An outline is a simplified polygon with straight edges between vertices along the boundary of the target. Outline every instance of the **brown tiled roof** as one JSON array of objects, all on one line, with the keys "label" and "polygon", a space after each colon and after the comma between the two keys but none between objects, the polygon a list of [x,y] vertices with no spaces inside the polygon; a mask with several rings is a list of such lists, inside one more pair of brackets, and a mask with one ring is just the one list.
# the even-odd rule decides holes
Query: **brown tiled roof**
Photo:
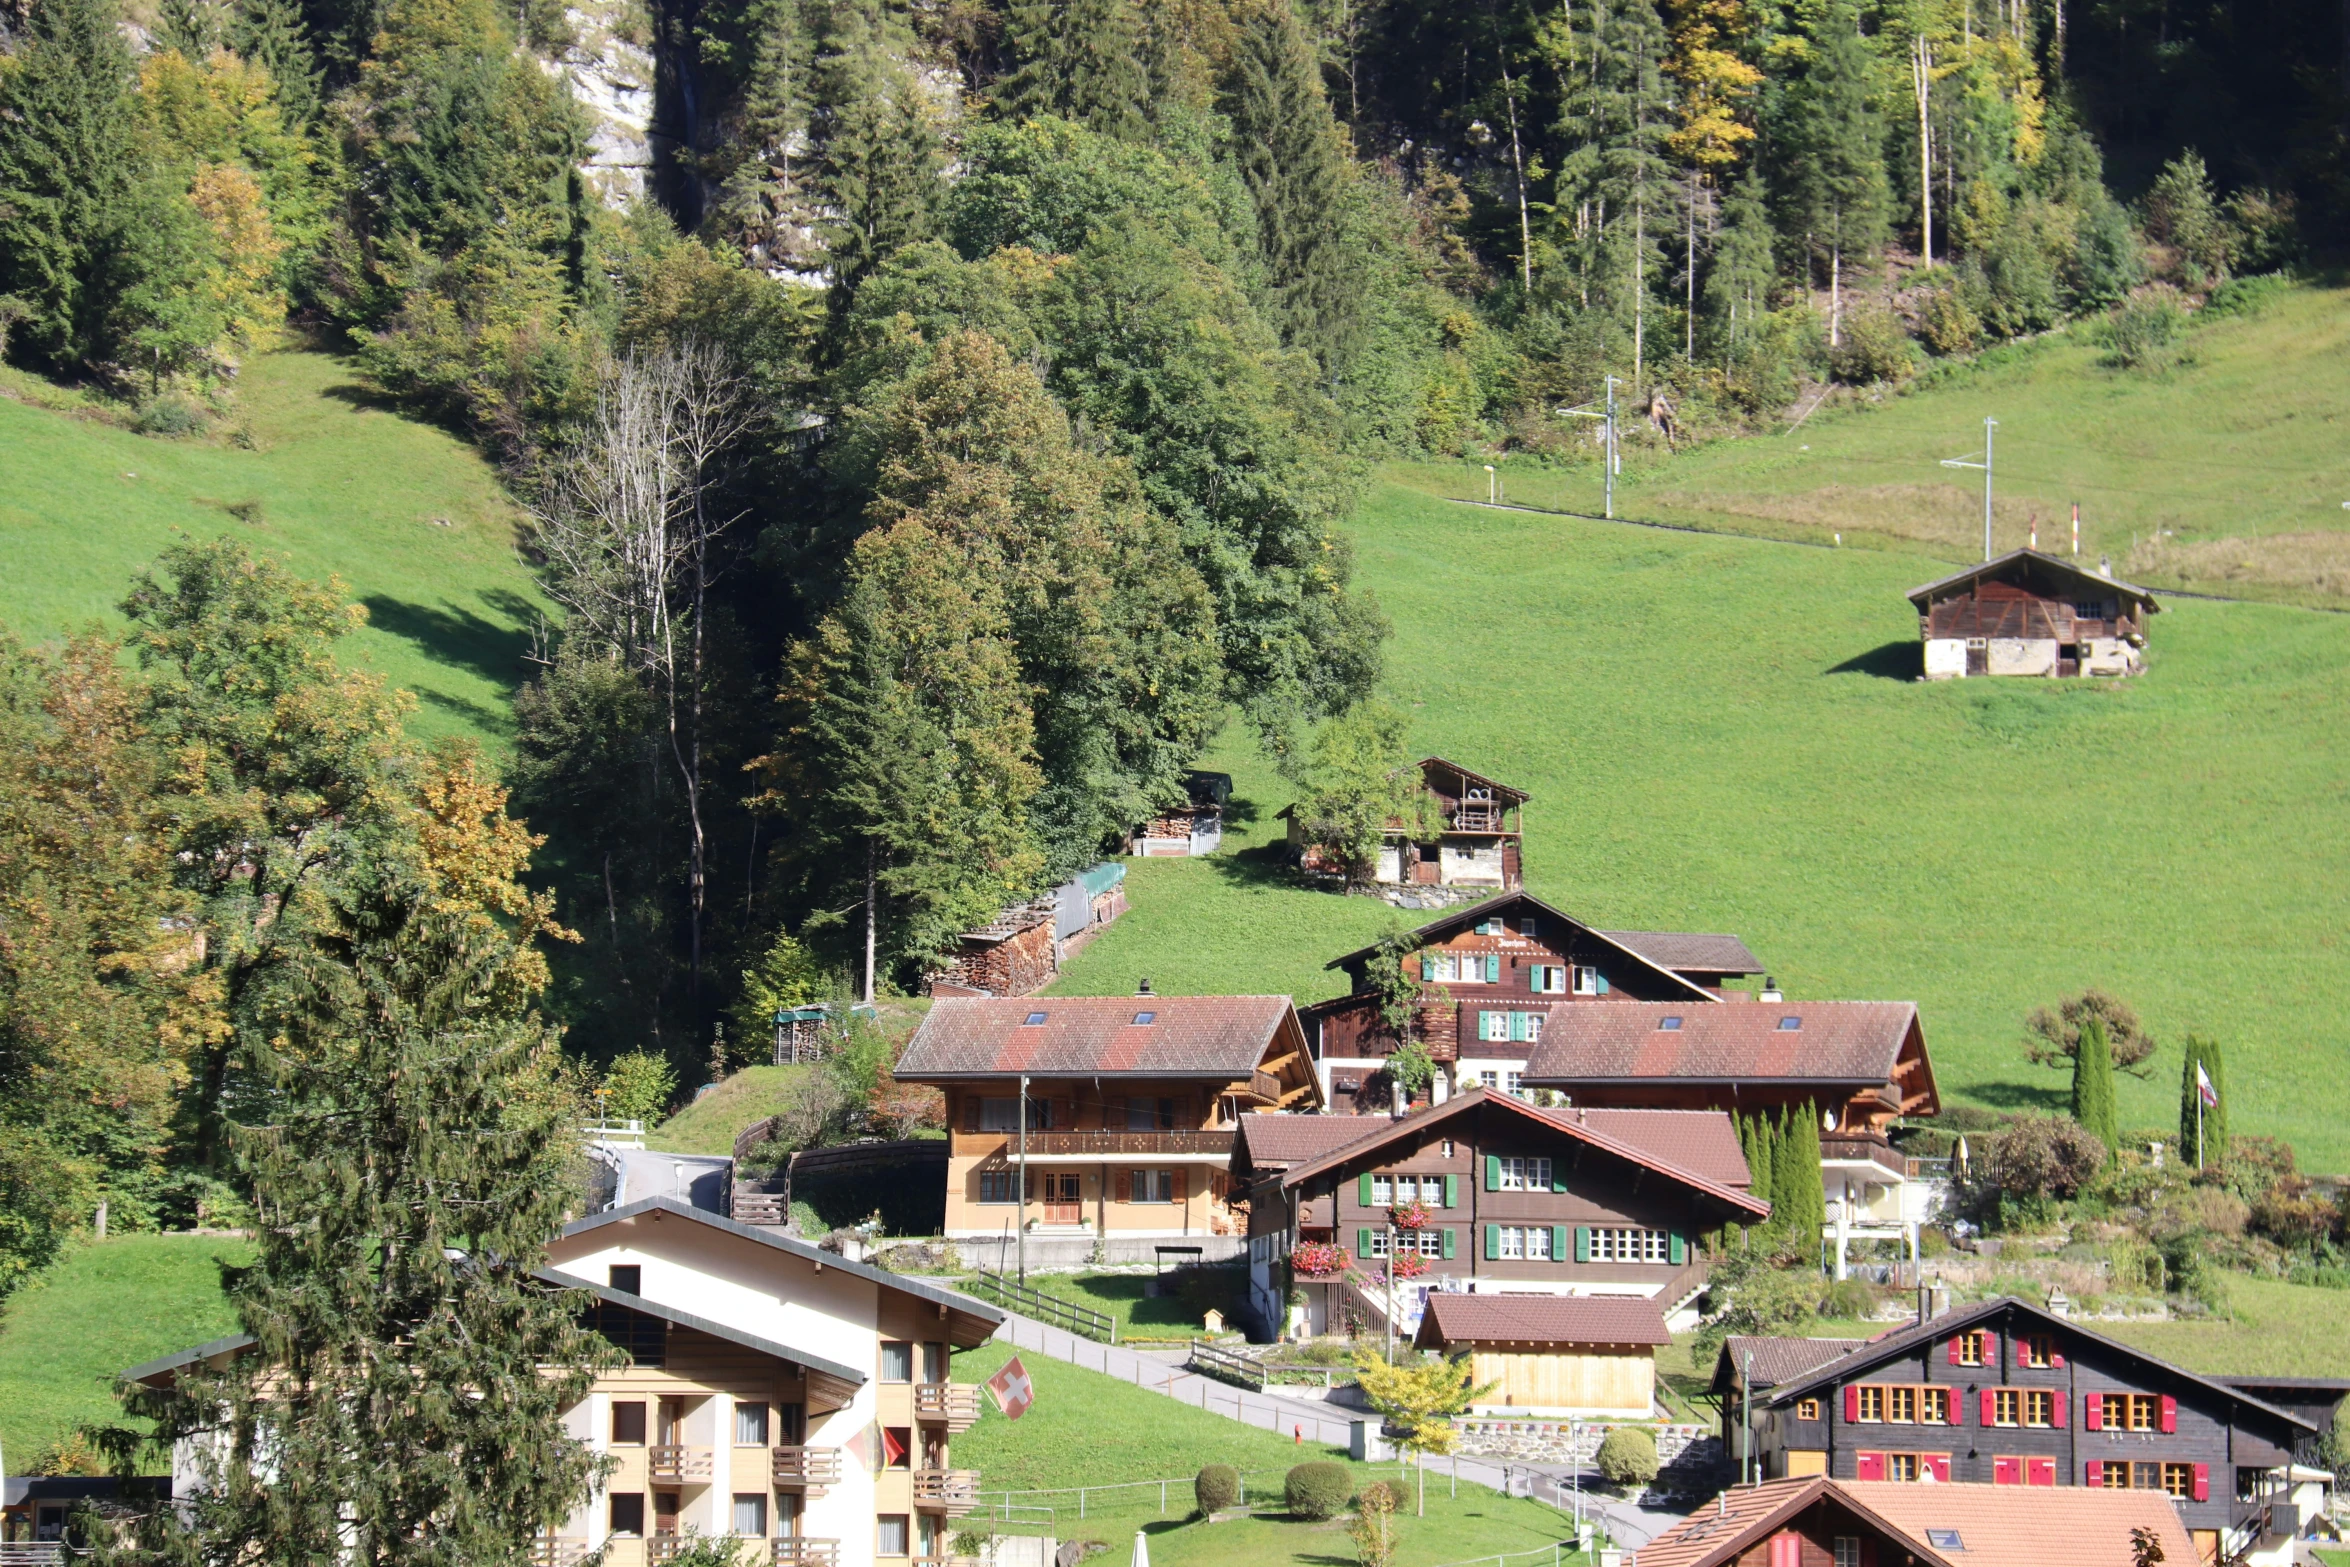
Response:
[{"label": "brown tiled roof", "polygon": [[1671,1342],[1656,1301],[1645,1297],[1574,1297],[1545,1295],[1457,1294],[1431,1292],[1415,1344],[1420,1348],[1445,1348],[1460,1344],[1505,1342],[1562,1345],[1663,1345]]},{"label": "brown tiled roof", "polygon": [[[1293,1013],[1288,996],[1124,996],[1102,997],[950,998],[937,1000],[894,1070],[898,1078],[913,1081],[1026,1073],[1047,1076],[1192,1076],[1228,1079],[1246,1078]],[[1134,1019],[1146,1012],[1154,1021],[1139,1025]],[[1041,1013],[1041,1024],[1025,1021]]]},{"label": "brown tiled roof", "polygon": [[[2143,1528],[2154,1532],[2168,1563],[2191,1564],[2199,1559],[2171,1500],[2161,1492],[2068,1486],[2042,1487],[1835,1481],[1836,1489],[1893,1527],[1921,1550],[1936,1549],[1941,1557],[1977,1567],[2133,1567],[2132,1530]],[[1958,1542],[1932,1548],[1930,1531],[1954,1531]],[[1638,1554],[1638,1567],[1653,1567],[1647,1550]]]},{"label": "brown tiled roof", "polygon": [[1635,931],[1599,931],[1600,935],[1657,965],[1677,972],[1686,971],[1749,974],[1762,972],[1761,962],[1738,936],[1727,934]]},{"label": "brown tiled roof", "polygon": [[1528,1084],[1561,1086],[1628,1079],[1729,1080],[1881,1084],[1889,1079],[1904,1041],[1918,1016],[1910,1002],[1722,1002],[1696,1007],[1676,1003],[1600,1001],[1552,1009],[1523,1076]]},{"label": "brown tiled roof", "polygon": [[1989,561],[1977,563],[1911,590],[1907,597],[1922,608],[1927,600],[1962,586],[1970,588],[1979,581],[2004,579],[2028,574],[2036,568],[2065,582],[2099,590],[2112,589],[2121,597],[2136,599],[2155,612],[2161,608],[2149,589],[2084,569],[2073,562],[2033,550],[2016,549]]},{"label": "brown tiled roof", "polygon": [[1764,1336],[1731,1336],[1725,1341],[1717,1361],[1715,1386],[1736,1386],[1743,1376],[1755,1391],[1764,1391],[1837,1362],[1860,1346],[1863,1340]]},{"label": "brown tiled roof", "polygon": [[[1512,915],[1513,910],[1531,909],[1547,920],[1586,931],[1624,952],[1627,957],[1667,980],[1685,988],[1692,1002],[1711,1005],[1719,999],[1711,992],[1688,981],[1668,967],[1636,951],[1628,945],[1528,893],[1513,890],[1475,904],[1458,907],[1405,934],[1413,949],[1458,932],[1462,928],[1496,917]],[[1335,971],[1376,956],[1380,948],[1375,944],[1330,960],[1324,967]]]},{"label": "brown tiled roof", "polygon": [[1260,1170],[1270,1171],[1321,1156],[1391,1124],[1390,1116],[1357,1116],[1278,1114],[1248,1114],[1238,1118],[1239,1138],[1248,1161]]},{"label": "brown tiled roof", "polygon": [[[1780,1480],[1749,1487],[1733,1487],[1626,1558],[1631,1567],[1716,1567],[1736,1561],[1741,1552],[1791,1517],[1808,1507],[1831,1482],[1819,1477]],[[1945,1567],[1940,1558],[1928,1554],[1926,1561]]]},{"label": "brown tiled roof", "polygon": [[[1718,1111],[1592,1108],[1582,1112],[1588,1125],[1617,1140],[1645,1149],[1660,1161],[1703,1176],[1725,1186],[1750,1190],[1751,1175],[1730,1117]],[[1552,1120],[1571,1119],[1575,1113],[1569,1109],[1545,1112]]]}]

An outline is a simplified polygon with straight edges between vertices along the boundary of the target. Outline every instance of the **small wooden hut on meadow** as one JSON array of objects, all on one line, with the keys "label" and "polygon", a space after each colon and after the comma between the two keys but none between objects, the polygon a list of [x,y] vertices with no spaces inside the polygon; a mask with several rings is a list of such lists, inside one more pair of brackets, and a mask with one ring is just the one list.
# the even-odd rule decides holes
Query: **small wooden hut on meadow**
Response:
[{"label": "small wooden hut on meadow", "polygon": [[1931,680],[1997,675],[2055,678],[2133,675],[2144,671],[2148,617],[2161,609],[2151,591],[2036,550],[2019,549],[1918,587],[1907,595],[1919,614],[1924,650],[1924,678]]}]

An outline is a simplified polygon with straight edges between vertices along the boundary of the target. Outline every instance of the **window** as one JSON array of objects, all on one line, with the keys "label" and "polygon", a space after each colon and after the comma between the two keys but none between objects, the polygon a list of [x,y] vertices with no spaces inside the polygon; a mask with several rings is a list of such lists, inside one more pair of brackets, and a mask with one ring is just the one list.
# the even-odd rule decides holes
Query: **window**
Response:
[{"label": "window", "polygon": [[1578,995],[1603,995],[1607,988],[1605,978],[1596,967],[1577,965],[1572,969],[1572,991]]},{"label": "window", "polygon": [[1176,1103],[1173,1098],[1142,1098],[1130,1097],[1124,1101],[1126,1129],[1147,1131],[1158,1130],[1173,1130],[1175,1121]]},{"label": "window", "polygon": [[611,1443],[616,1446],[642,1446],[646,1443],[647,1421],[646,1404],[642,1401],[616,1401],[611,1406]]},{"label": "window", "polygon": [[884,1427],[882,1431],[885,1468],[892,1470],[910,1470],[912,1463],[913,1441],[911,1428]]},{"label": "window", "polygon": [[2072,607],[2076,619],[2099,620],[2107,618],[2107,603],[2100,602],[2075,602]]},{"label": "window", "polygon": [[1133,1021],[1135,1025],[1144,1026],[1155,1024],[1156,1011],[1141,1011],[1134,1014]]},{"label": "window", "polygon": [[1777,1026],[1778,1031],[1799,1031],[1802,1025],[1802,1020],[1800,1016],[1789,1015],[1780,1017]]},{"label": "window", "polygon": [[612,1265],[608,1271],[608,1285],[614,1290],[642,1296],[642,1265]]},{"label": "window", "polygon": [[[1422,1257],[1439,1258],[1443,1255],[1443,1242],[1445,1238],[1445,1232],[1435,1229],[1423,1229],[1416,1234],[1418,1252]],[[1407,1236],[1407,1246],[1411,1237]]]},{"label": "window", "polygon": [[1497,1167],[1497,1179],[1494,1189],[1505,1191],[1549,1191],[1552,1186],[1552,1161],[1548,1158],[1501,1157],[1494,1161]]},{"label": "window", "polygon": [[1568,989],[1568,970],[1564,965],[1536,964],[1529,968],[1529,990],[1535,994],[1566,994]]},{"label": "window", "polygon": [[2192,1466],[2183,1464],[2171,1465],[2155,1462],[2104,1461],[2098,1483],[2109,1489],[2167,1490],[2167,1470],[2175,1468],[2187,1471],[2183,1479],[2183,1490],[2171,1494],[2184,1495],[2191,1489]]},{"label": "window", "polygon": [[645,1533],[644,1493],[614,1493],[609,1496],[609,1530],[611,1534],[640,1537]]},{"label": "window", "polygon": [[739,1446],[766,1446],[769,1441],[769,1406],[764,1402],[738,1402],[735,1406],[735,1443]]},{"label": "window", "polygon": [[1456,983],[1484,983],[1499,982],[1499,955],[1471,952],[1445,952],[1433,955],[1431,961],[1424,965],[1424,977],[1441,982]]},{"label": "window", "polygon": [[1928,1539],[1928,1544],[1938,1550],[1963,1551],[1965,1548],[1961,1532],[1954,1529],[1934,1529],[1930,1528],[1926,1531]]},{"label": "window", "polygon": [[1957,1356],[1955,1363],[1964,1366],[1983,1366],[1986,1362],[1986,1334],[1980,1330],[1959,1334],[1955,1340]]},{"label": "window", "polygon": [[1362,1243],[1357,1248],[1360,1255],[1365,1258],[1384,1258],[1388,1255],[1390,1234],[1387,1230],[1365,1228],[1358,1238]]},{"label": "window", "polygon": [[1540,939],[1540,920],[1533,916],[1521,916],[1519,922],[1519,935],[1529,941]]},{"label": "window", "polygon": [[949,1380],[949,1354],[947,1345],[943,1342],[926,1342],[923,1347],[923,1381],[935,1385]]},{"label": "window", "polygon": [[1506,1041],[1511,1037],[1509,1029],[1510,1014],[1496,1011],[1484,1011],[1479,1014],[1479,1039],[1487,1041]]},{"label": "window", "polygon": [[908,1342],[884,1340],[879,1347],[881,1380],[886,1383],[911,1383],[913,1346]]},{"label": "window", "polygon": [[763,1538],[767,1532],[767,1497],[763,1494],[734,1494],[732,1513],[732,1532],[740,1538]]},{"label": "window", "polygon": [[1863,1567],[1862,1542],[1858,1537],[1838,1536],[1833,1539],[1833,1567]]},{"label": "window", "polygon": [[2155,1395],[2133,1394],[2107,1394],[2104,1399],[2105,1423],[2108,1428],[2139,1432],[2152,1432],[2158,1428],[2159,1400]]},{"label": "window", "polygon": [[990,1097],[981,1099],[980,1129],[984,1132],[1017,1132],[1019,1125],[1018,1099],[1009,1097],[1003,1098]]},{"label": "window", "polygon": [[1173,1172],[1165,1169],[1139,1170],[1131,1172],[1131,1201],[1137,1203],[1163,1204],[1173,1202]]},{"label": "window", "polygon": [[1551,1242],[1552,1232],[1548,1226],[1505,1226],[1498,1226],[1498,1257],[1503,1260],[1552,1260]]},{"label": "window", "polygon": [[1525,1228],[1516,1226],[1501,1226],[1499,1230],[1499,1257],[1505,1260],[1520,1260],[1524,1258]]},{"label": "window", "polygon": [[1398,1200],[1395,1194],[1396,1181],[1392,1176],[1375,1174],[1372,1178],[1371,1197],[1371,1206],[1384,1207],[1396,1205]]},{"label": "window", "polygon": [[903,1557],[909,1555],[909,1522],[908,1515],[878,1515],[876,1554],[885,1557]]},{"label": "window", "polygon": [[1856,1418],[1863,1423],[1882,1423],[1885,1418],[1885,1388],[1865,1385],[1856,1389]]},{"label": "window", "polygon": [[2181,1462],[2163,1462],[2160,1467],[2160,1479],[2161,1489],[2174,1498],[2189,1498],[2192,1493],[2192,1464]]},{"label": "window", "polygon": [[1822,1416],[1821,1401],[1815,1397],[1796,1401],[1795,1419],[1806,1421],[1819,1421]]},{"label": "window", "polygon": [[1906,1386],[1896,1386],[1886,1389],[1886,1422],[1891,1423],[1915,1424],[1918,1418],[1918,1388]]},{"label": "window", "polygon": [[2021,1392],[2015,1389],[1997,1389],[1993,1396],[1994,1426],[2013,1427],[2020,1424]]},{"label": "window", "polygon": [[1480,1086],[1487,1088],[1498,1088],[1500,1080],[1500,1074],[1494,1070],[1479,1070],[1478,1077]]},{"label": "window", "polygon": [[1588,1261],[1634,1263],[1663,1263],[1670,1259],[1670,1236],[1665,1232],[1635,1229],[1595,1229],[1589,1231]]},{"label": "window", "polygon": [[2054,1412],[2055,1394],[2048,1390],[2022,1390],[2022,1424],[2028,1427],[2047,1428],[2054,1426]]},{"label": "window", "polygon": [[1904,1453],[1888,1453],[1885,1458],[1885,1478],[1889,1481],[1914,1482],[1918,1479],[1920,1471],[1920,1455]]},{"label": "window", "polygon": [[936,1560],[943,1554],[939,1548],[941,1521],[936,1515],[925,1513],[916,1516],[917,1541],[920,1557],[927,1560]]},{"label": "window", "polygon": [[1027,1014],[1024,1020],[1024,1026],[1040,1026],[1047,1021],[1048,1013],[1041,1011],[1035,1011]]},{"label": "window", "polygon": [[1670,1015],[1660,1019],[1658,1026],[1659,1031],[1680,1031],[1683,1026],[1683,1017],[1676,1015]]},{"label": "window", "polygon": [[1019,1200],[1017,1169],[1001,1169],[980,1171],[980,1203],[985,1204],[1016,1204]]},{"label": "window", "polygon": [[2019,1361],[2022,1366],[2032,1368],[2050,1368],[2058,1363],[2055,1337],[2045,1334],[2026,1334],[2017,1339]]}]

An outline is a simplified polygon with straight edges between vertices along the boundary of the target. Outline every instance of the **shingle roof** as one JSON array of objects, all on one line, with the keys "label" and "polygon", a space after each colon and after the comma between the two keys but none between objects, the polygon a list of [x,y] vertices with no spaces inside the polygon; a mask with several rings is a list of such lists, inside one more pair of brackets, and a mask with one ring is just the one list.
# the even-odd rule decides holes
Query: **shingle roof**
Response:
[{"label": "shingle roof", "polygon": [[1657,1303],[1647,1297],[1580,1297],[1496,1294],[1456,1294],[1431,1292],[1415,1344],[1423,1348],[1444,1348],[1458,1344],[1507,1342],[1564,1345],[1612,1344],[1658,1346],[1671,1342]]},{"label": "shingle roof", "polygon": [[1653,963],[1675,971],[1716,972],[1726,974],[1750,974],[1762,972],[1762,964],[1738,935],[1724,934],[1635,931],[1601,931],[1597,933]]},{"label": "shingle roof", "polygon": [[[2185,1564],[2199,1560],[2172,1501],[2162,1493],[2149,1490],[2113,1490],[2083,1486],[2041,1487],[1836,1481],[1835,1487],[1924,1549],[1931,1545],[1930,1531],[1955,1531],[1958,1542],[1940,1547],[1941,1554],[1971,1567],[2133,1567],[2132,1531],[2143,1528],[2154,1532],[2167,1562]],[[1645,1550],[1638,1556],[1638,1567],[1653,1567]]]},{"label": "shingle roof", "polygon": [[[1627,957],[1686,990],[1692,1002],[1715,1003],[1719,998],[1628,945],[1532,895],[1514,890],[1469,906],[1456,908],[1406,934],[1411,947],[1421,946],[1463,927],[1505,914],[1513,908],[1529,908],[1548,919],[1586,931],[1624,952]],[[1375,957],[1380,949],[1376,943],[1330,960],[1324,968],[1335,970]]]},{"label": "shingle roof", "polygon": [[2088,570],[2070,561],[2030,549],[2016,549],[1988,561],[1977,563],[1911,590],[1907,596],[1916,605],[1945,590],[2006,575],[2013,566],[2040,567],[2066,579],[2102,589],[2111,589],[2145,603],[2150,610],[2159,611],[2160,607],[2149,589]]},{"label": "shingle roof", "polygon": [[1917,1008],[1910,1002],[1723,1002],[1691,1008],[1674,1003],[1597,1001],[1551,1009],[1523,1076],[1527,1084],[1560,1086],[1632,1078],[1881,1084],[1889,1079],[1905,1039],[1917,1021]]},{"label": "shingle roof", "polygon": [[1726,1378],[1733,1387],[1743,1376],[1755,1391],[1764,1391],[1797,1377],[1805,1376],[1848,1355],[1863,1344],[1864,1340],[1739,1335],[1727,1338],[1717,1359],[1715,1382],[1720,1387]]},{"label": "shingle roof", "polygon": [[[1645,1149],[1660,1161],[1703,1176],[1725,1186],[1748,1190],[1752,1177],[1729,1116],[1718,1111],[1594,1108],[1583,1111],[1584,1123],[1617,1140]],[[1572,1111],[1549,1111],[1553,1120],[1571,1118]]]},{"label": "shingle roof", "polygon": [[[1813,1502],[1830,1483],[1822,1477],[1779,1480],[1754,1486],[1734,1487],[1719,1494],[1716,1499],[1628,1556],[1629,1567],[1714,1567],[1734,1561],[1746,1547]],[[1929,1557],[1937,1565],[1941,1558]]]},{"label": "shingle roof", "polygon": [[1323,1155],[1392,1124],[1389,1116],[1251,1114],[1238,1118],[1238,1137],[1247,1161],[1261,1170],[1271,1171]]},{"label": "shingle roof", "polygon": [[1446,768],[1469,783],[1485,785],[1495,791],[1497,795],[1509,797],[1515,803],[1528,803],[1532,797],[1525,792],[1474,771],[1444,757],[1430,756],[1422,759],[1416,766],[1423,775],[1431,768]]},{"label": "shingle roof", "polygon": [[[1248,1077],[1293,1011],[1288,996],[943,998],[936,1001],[894,1070],[898,1079],[912,1081],[1025,1073],[1056,1076],[1190,1076],[1232,1079]],[[1025,1020],[1040,1013],[1045,1021],[1031,1025]],[[1139,1025],[1135,1019],[1147,1013],[1153,1020]]]}]

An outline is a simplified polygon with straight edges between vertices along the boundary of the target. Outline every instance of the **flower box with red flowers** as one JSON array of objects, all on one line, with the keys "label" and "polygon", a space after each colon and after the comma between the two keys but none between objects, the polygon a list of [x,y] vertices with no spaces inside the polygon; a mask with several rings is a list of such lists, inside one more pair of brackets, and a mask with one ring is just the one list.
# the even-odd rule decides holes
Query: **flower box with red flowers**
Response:
[{"label": "flower box with red flowers", "polygon": [[1342,1248],[1328,1242],[1306,1242],[1294,1248],[1290,1257],[1293,1272],[1302,1277],[1322,1278],[1334,1276],[1344,1271],[1349,1262],[1348,1253]]},{"label": "flower box with red flowers", "polygon": [[1417,1201],[1392,1207],[1390,1211],[1390,1223],[1399,1230],[1416,1232],[1426,1228],[1433,1222],[1434,1216],[1428,1208]]},{"label": "flower box with red flowers", "polygon": [[1417,1255],[1408,1253],[1399,1253],[1392,1258],[1392,1273],[1396,1279],[1409,1279],[1418,1277],[1428,1272],[1430,1266],[1427,1260]]}]

